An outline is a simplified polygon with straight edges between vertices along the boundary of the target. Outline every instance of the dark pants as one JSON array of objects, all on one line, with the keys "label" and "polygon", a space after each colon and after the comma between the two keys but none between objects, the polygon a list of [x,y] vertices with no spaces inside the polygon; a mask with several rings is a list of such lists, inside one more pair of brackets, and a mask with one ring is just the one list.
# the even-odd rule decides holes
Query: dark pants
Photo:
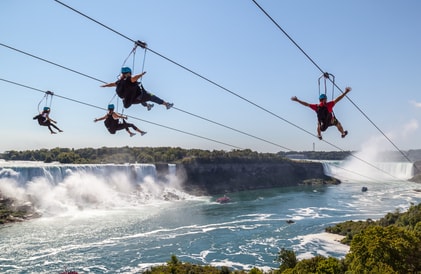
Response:
[{"label": "dark pants", "polygon": [[129,108],[132,104],[142,104],[143,106],[147,106],[146,102],[151,101],[160,105],[164,103],[164,101],[160,98],[150,93],[143,88],[144,87],[139,87],[136,91],[136,93],[132,94],[129,96],[123,99],[123,104],[125,108]]},{"label": "dark pants", "polygon": [[56,130],[61,131],[59,128],[48,120],[45,120],[45,122],[43,117],[41,117],[37,118],[37,117],[38,116],[34,117],[34,119],[38,119],[38,122],[40,126],[47,126],[50,131],[50,132],[54,132],[53,131],[51,127],[51,126],[55,128]]},{"label": "dark pants", "polygon": [[337,125],[339,121],[331,114],[329,114],[328,119],[325,120],[327,121],[319,121],[320,129],[321,131],[325,131],[328,127],[335,125],[335,126]]},{"label": "dark pants", "polygon": [[108,129],[111,134],[115,134],[116,132],[117,131],[125,129],[132,128],[137,131],[138,129],[134,124],[128,123],[123,120],[123,123],[118,123],[115,127],[111,128],[108,128]]}]

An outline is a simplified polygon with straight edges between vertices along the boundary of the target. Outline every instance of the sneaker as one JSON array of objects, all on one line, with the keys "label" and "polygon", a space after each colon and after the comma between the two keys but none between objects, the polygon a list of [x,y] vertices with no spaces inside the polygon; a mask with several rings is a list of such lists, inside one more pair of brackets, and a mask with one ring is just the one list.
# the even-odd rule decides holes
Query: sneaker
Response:
[{"label": "sneaker", "polygon": [[51,134],[57,134],[57,133],[52,131]]},{"label": "sneaker", "polygon": [[323,139],[321,135],[318,136],[319,140],[322,140]]},{"label": "sneaker", "polygon": [[147,104],[147,110],[150,111],[154,106],[154,104]]},{"label": "sneaker", "polygon": [[172,103],[166,103],[166,108],[169,109],[172,107],[173,107],[174,104]]},{"label": "sneaker", "polygon": [[341,135],[342,138],[346,138],[345,137],[348,133],[348,131],[344,131],[344,134]]},{"label": "sneaker", "polygon": [[145,135],[147,132],[143,131],[141,132],[141,136]]},{"label": "sneaker", "polygon": [[131,133],[130,131],[129,135],[130,133],[130,137],[132,137],[136,135],[136,133]]}]

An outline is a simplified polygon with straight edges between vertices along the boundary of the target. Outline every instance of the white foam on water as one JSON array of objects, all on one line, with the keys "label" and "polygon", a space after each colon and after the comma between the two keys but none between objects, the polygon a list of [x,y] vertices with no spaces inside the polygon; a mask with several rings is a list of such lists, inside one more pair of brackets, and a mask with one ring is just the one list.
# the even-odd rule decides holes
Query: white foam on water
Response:
[{"label": "white foam on water", "polygon": [[329,253],[334,252],[341,255],[339,257],[344,257],[349,251],[349,246],[340,243],[340,240],[344,238],[344,236],[324,232],[322,233],[311,234],[298,236],[291,240],[298,240],[300,244],[292,245],[294,251],[299,252],[298,259],[306,259],[319,255],[329,257]]}]

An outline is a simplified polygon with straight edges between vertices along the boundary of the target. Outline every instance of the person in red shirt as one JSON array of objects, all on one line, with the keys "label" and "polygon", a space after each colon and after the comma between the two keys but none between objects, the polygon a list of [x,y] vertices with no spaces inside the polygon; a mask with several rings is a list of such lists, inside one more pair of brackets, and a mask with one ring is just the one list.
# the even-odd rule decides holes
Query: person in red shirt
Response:
[{"label": "person in red shirt", "polygon": [[334,115],[333,111],[333,107],[348,93],[352,90],[351,87],[346,87],[345,92],[332,101],[328,102],[326,94],[322,94],[319,96],[320,104],[310,104],[304,101],[300,100],[295,96],[291,97],[291,100],[297,102],[314,110],[317,114],[318,120],[318,124],[317,131],[319,140],[322,140],[321,132],[326,130],[329,127],[335,125],[340,132],[343,139],[348,133],[348,131],[344,130],[341,124]]}]

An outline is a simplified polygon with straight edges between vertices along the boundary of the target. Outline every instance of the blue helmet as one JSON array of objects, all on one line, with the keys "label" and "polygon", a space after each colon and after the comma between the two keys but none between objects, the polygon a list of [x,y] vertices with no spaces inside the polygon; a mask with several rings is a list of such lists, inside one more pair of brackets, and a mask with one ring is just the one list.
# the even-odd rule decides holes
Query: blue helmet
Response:
[{"label": "blue helmet", "polygon": [[122,67],[121,70],[122,75],[123,74],[130,73],[132,72],[130,68],[128,67]]},{"label": "blue helmet", "polygon": [[50,111],[50,108],[49,107],[45,107],[44,106],[43,111]]},{"label": "blue helmet", "polygon": [[114,108],[114,104],[109,104],[108,106],[108,110],[114,110],[115,106]]},{"label": "blue helmet", "polygon": [[319,100],[327,99],[327,98],[326,94],[322,94],[319,96]]}]

